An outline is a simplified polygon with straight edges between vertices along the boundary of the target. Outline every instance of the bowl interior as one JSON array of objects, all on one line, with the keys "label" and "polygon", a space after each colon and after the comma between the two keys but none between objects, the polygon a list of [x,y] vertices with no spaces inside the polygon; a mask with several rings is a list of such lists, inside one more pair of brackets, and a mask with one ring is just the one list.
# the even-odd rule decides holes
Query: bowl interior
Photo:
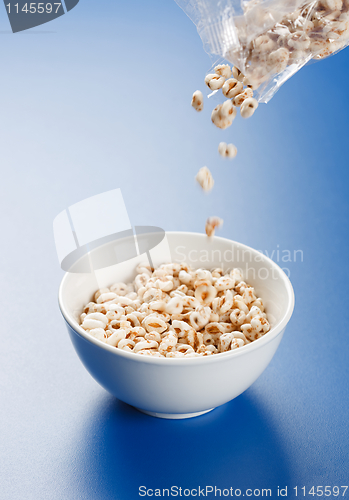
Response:
[{"label": "bowl interior", "polygon": [[[154,266],[169,262],[186,262],[194,268],[206,268],[221,267],[225,272],[237,266],[242,270],[244,280],[255,288],[257,296],[262,297],[272,329],[282,323],[286,324],[292,314],[294,299],[292,285],[280,267],[260,252],[239,243],[223,238],[215,237],[211,239],[202,234],[174,232],[168,232],[162,242],[148,252]],[[136,277],[135,267],[142,262],[149,262],[146,253],[136,257],[91,273],[67,273],[62,282],[59,299],[61,308],[65,317],[72,326],[79,331],[79,318],[84,306],[91,301],[96,290],[102,287],[107,287],[117,282],[130,282]],[[103,253],[106,245],[92,251]],[[105,244],[111,246],[113,242]]]}]

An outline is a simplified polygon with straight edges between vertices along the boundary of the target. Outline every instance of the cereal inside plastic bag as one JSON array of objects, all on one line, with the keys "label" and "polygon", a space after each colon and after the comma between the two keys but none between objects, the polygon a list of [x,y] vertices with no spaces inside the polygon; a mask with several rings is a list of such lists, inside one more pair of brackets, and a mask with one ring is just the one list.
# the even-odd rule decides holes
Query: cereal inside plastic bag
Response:
[{"label": "cereal inside plastic bag", "polygon": [[268,102],[282,84],[312,59],[323,59],[341,50],[349,44],[349,0],[324,0],[311,2],[298,0],[175,0],[196,25],[205,49],[214,59],[216,64],[224,60],[230,62],[243,73],[254,90],[259,102]]}]

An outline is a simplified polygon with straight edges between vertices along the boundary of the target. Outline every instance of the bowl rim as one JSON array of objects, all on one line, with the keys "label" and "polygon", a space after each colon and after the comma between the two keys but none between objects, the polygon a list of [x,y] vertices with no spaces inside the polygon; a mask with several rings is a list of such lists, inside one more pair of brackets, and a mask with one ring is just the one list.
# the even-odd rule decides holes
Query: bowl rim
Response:
[{"label": "bowl rim", "polygon": [[[238,349],[216,354],[211,356],[174,358],[163,358],[152,356],[137,355],[134,353],[121,350],[107,344],[89,335],[80,325],[76,325],[74,318],[73,320],[64,307],[63,296],[63,289],[66,281],[69,275],[69,271],[65,273],[59,286],[58,299],[59,308],[64,319],[73,331],[86,341],[117,356],[136,362],[155,364],[164,364],[168,366],[210,363],[247,354],[262,347],[270,342],[283,332],[293,313],[295,301],[294,291],[291,283],[288,277],[278,264],[267,256],[257,250],[242,243],[223,237],[214,236],[214,239],[235,244],[262,257],[263,261],[267,262],[277,271],[278,275],[283,281],[288,294],[288,304],[285,313],[279,322],[266,334],[253,342]],[[182,235],[208,238],[205,234],[201,233],[181,231],[166,231],[166,234],[178,235]]]}]

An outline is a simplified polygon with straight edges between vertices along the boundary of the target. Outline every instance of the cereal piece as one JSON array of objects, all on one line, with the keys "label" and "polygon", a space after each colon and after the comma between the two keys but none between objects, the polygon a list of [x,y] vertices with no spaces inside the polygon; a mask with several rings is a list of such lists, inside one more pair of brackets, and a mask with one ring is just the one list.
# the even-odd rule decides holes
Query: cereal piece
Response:
[{"label": "cereal piece", "polygon": [[133,327],[130,332],[130,333],[134,334],[138,337],[145,337],[147,333],[146,334],[146,330],[143,327],[139,326],[135,327]]},{"label": "cereal piece", "polygon": [[210,271],[208,270],[203,269],[199,269],[195,271],[194,272],[194,277],[198,280],[205,280],[210,282],[211,284],[212,282],[212,275]]},{"label": "cereal piece", "polygon": [[152,287],[147,290],[144,293],[142,298],[144,302],[148,302],[149,303],[156,300],[161,300],[164,298],[165,294],[165,292],[163,292],[158,288]]},{"label": "cereal piece", "polygon": [[229,275],[232,279],[234,279],[236,284],[242,281],[243,279],[242,273],[241,273],[240,269],[236,268],[233,268]]},{"label": "cereal piece", "polygon": [[289,58],[289,51],[285,48],[282,47],[273,52],[270,53],[268,57],[268,66],[270,67],[270,71],[273,73],[280,73],[286,69]]},{"label": "cereal piece", "polygon": [[234,106],[238,107],[241,106],[244,101],[248,98],[252,98],[253,96],[253,90],[249,87],[247,87],[243,92],[234,97],[233,102]]},{"label": "cereal piece", "polygon": [[184,270],[181,270],[179,274],[179,278],[181,282],[189,286],[193,286],[194,284],[195,278],[188,272]]},{"label": "cereal piece", "polygon": [[233,326],[238,327],[240,327],[246,320],[246,313],[243,311],[239,309],[235,309],[231,312],[230,316],[230,320]]},{"label": "cereal piece", "polygon": [[139,274],[141,274],[146,273],[150,278],[152,274],[152,270],[151,268],[148,264],[144,263],[142,263],[138,265],[137,264],[136,271]]},{"label": "cereal piece", "polygon": [[263,333],[263,334],[267,333],[270,329],[270,326],[268,321],[260,315],[255,315],[252,319],[250,323],[252,328],[259,333]]},{"label": "cereal piece", "polygon": [[145,340],[138,342],[134,347],[133,352],[137,353],[138,352],[141,350],[148,349],[158,348],[159,346],[158,342],[151,340]]},{"label": "cereal piece", "polygon": [[209,191],[213,188],[214,182],[214,180],[209,169],[206,166],[201,168],[196,176],[196,179],[204,191]]},{"label": "cereal piece", "polygon": [[168,278],[171,278],[167,276],[168,277],[164,277],[161,279],[157,279],[155,283],[156,287],[160,288],[162,291],[167,292],[171,291],[173,288],[173,280]]},{"label": "cereal piece", "polygon": [[252,90],[255,90],[257,88],[253,81],[252,81],[248,78],[245,76],[242,83],[244,84],[242,85],[252,88]]},{"label": "cereal piece", "polygon": [[114,347],[118,347],[119,341],[126,338],[126,332],[124,329],[120,329],[116,331],[110,336],[106,339],[106,343]]},{"label": "cereal piece", "polygon": [[157,357],[165,357],[156,350],[154,349],[144,349],[139,351],[138,350],[137,354],[142,355]]},{"label": "cereal piece", "polygon": [[149,275],[145,273],[140,273],[142,274],[138,274],[135,279],[135,287],[137,291],[138,292],[141,287],[145,286],[149,279]]},{"label": "cereal piece", "polygon": [[188,344],[177,344],[175,347],[177,352],[181,352],[184,354],[188,354],[191,352],[195,352],[193,347]]},{"label": "cereal piece", "polygon": [[263,313],[264,311],[264,305],[262,299],[258,298],[253,302],[252,301],[251,306],[257,306]]},{"label": "cereal piece", "polygon": [[335,11],[339,10],[339,12],[342,8],[343,4],[342,0],[321,0],[321,3],[326,7],[331,10]]},{"label": "cereal piece", "polygon": [[243,293],[243,298],[244,302],[248,305],[256,300],[256,296],[254,294],[254,289],[251,287],[246,287]]},{"label": "cereal piece", "polygon": [[114,320],[109,323],[107,329],[108,330],[112,333],[120,329],[125,330],[126,332],[130,331],[132,327],[130,323],[128,321],[120,319],[121,320]]},{"label": "cereal piece", "polygon": [[162,333],[166,331],[168,327],[168,326],[165,321],[160,318],[153,315],[150,315],[145,318],[142,323],[143,328],[149,333],[153,331],[160,333]]},{"label": "cereal piece", "polygon": [[235,158],[235,157],[237,153],[237,147],[232,144],[226,144],[225,142],[221,142],[218,147],[218,151],[221,156],[224,157],[232,159]]},{"label": "cereal piece", "polygon": [[222,91],[224,96],[230,99],[234,98],[236,95],[240,94],[243,90],[243,83],[240,82],[234,78],[225,81],[222,87]]},{"label": "cereal piece", "polygon": [[131,313],[126,315],[126,321],[128,321],[131,325],[132,328],[139,327],[140,327],[140,322],[138,318],[135,314]]},{"label": "cereal piece", "polygon": [[[182,352],[174,351],[169,351],[171,352],[166,352],[166,357],[169,358],[182,358],[186,355]],[[193,353],[195,353],[194,351],[193,349]]]},{"label": "cereal piece", "polygon": [[221,227],[223,224],[223,219],[220,218],[216,216],[212,216],[208,218],[206,222],[205,230],[208,237],[213,237],[215,232],[215,229]]},{"label": "cereal piece", "polygon": [[213,91],[222,88],[223,84],[224,84],[225,78],[216,74],[208,74],[205,78],[205,82],[208,87]]},{"label": "cereal piece", "polygon": [[217,280],[214,285],[217,290],[220,291],[230,290],[234,288],[235,284],[235,280],[228,275],[224,275],[226,276],[223,276],[218,279]]},{"label": "cereal piece", "polygon": [[100,294],[100,295],[97,299],[97,304],[103,304],[106,302],[112,301],[113,300],[117,298],[117,296],[115,293],[111,292],[107,292]]},{"label": "cereal piece", "polygon": [[177,296],[178,297],[173,297],[166,305],[166,312],[170,314],[181,314],[183,309],[183,301],[181,297]]},{"label": "cereal piece", "polygon": [[110,287],[110,291],[120,296],[124,296],[128,294],[129,290],[127,285],[124,283],[120,283],[122,282],[115,284]]},{"label": "cereal piece", "polygon": [[243,118],[247,118],[251,117],[254,113],[258,106],[258,103],[256,99],[252,97],[245,99],[241,106],[240,112],[242,117]]},{"label": "cereal piece", "polygon": [[149,303],[149,308],[154,311],[162,312],[166,311],[166,302],[163,300],[156,300]]},{"label": "cereal piece", "polygon": [[[211,308],[202,306],[197,308],[196,309],[196,310],[190,313],[189,320],[189,322],[192,327],[195,331],[201,330],[203,328],[208,324],[210,316],[210,309]],[[188,331],[188,339],[189,337],[190,331],[189,333]]]},{"label": "cereal piece", "polygon": [[154,331],[145,334],[144,337],[146,340],[153,341],[157,342],[159,344],[161,341],[161,337],[160,333],[158,333]]},{"label": "cereal piece", "polygon": [[229,350],[230,349],[230,345],[233,339],[234,339],[234,335],[231,333],[225,333],[221,335],[219,339],[219,351],[221,352],[225,352]]},{"label": "cereal piece", "polygon": [[218,350],[215,346],[211,345],[209,346],[205,346],[205,353],[206,355],[210,353],[214,354],[218,352]]},{"label": "cereal piece", "polygon": [[267,35],[260,35],[254,40],[253,45],[255,49],[261,52],[268,53],[272,52],[276,47],[276,45],[274,41]]},{"label": "cereal piece", "polygon": [[250,310],[250,311],[246,317],[246,322],[249,323],[250,323],[251,319],[256,316],[259,315],[263,315],[260,309],[256,306],[252,306]]},{"label": "cereal piece", "polygon": [[183,321],[176,320],[172,320],[172,327],[179,339],[180,338],[187,336],[188,334],[192,329],[192,327],[187,323]]},{"label": "cereal piece", "polygon": [[232,73],[234,78],[239,81],[242,82],[244,78],[244,76],[242,72],[235,66],[232,69]]},{"label": "cereal piece", "polygon": [[191,104],[194,109],[199,112],[201,112],[203,109],[203,95],[201,91],[198,90],[193,93]]},{"label": "cereal piece", "polygon": [[229,65],[227,64],[223,65],[219,65],[215,66],[214,70],[216,74],[226,79],[230,78],[232,73],[232,72]]},{"label": "cereal piece", "polygon": [[176,335],[171,332],[169,332],[162,340],[159,346],[159,352],[164,355],[168,352],[172,351],[178,341]]},{"label": "cereal piece", "polygon": [[239,338],[234,338],[231,342],[230,346],[230,350],[231,350],[244,346],[244,340],[243,340]]},{"label": "cereal piece", "polygon": [[227,118],[231,121],[233,121],[236,116],[237,112],[236,108],[233,105],[232,101],[229,99],[227,99],[221,106],[221,113],[223,117]]},{"label": "cereal piece", "polygon": [[224,103],[216,106],[212,112],[211,116],[211,120],[213,124],[222,129],[229,127],[232,123],[235,117],[237,112],[231,101],[228,100]]},{"label": "cereal piece", "polygon": [[108,319],[104,314],[95,312],[97,313],[91,313],[85,316],[85,317],[82,324],[82,328],[91,330],[91,329],[100,328],[104,329],[108,323]]},{"label": "cereal piece", "polygon": [[250,313],[249,312],[249,308],[248,307],[243,300],[242,296],[238,295],[236,295],[234,296],[233,307],[234,309],[238,309],[246,314]]},{"label": "cereal piece", "polygon": [[106,293],[110,291],[109,288],[103,288],[101,289],[100,289],[96,292],[94,296],[94,300],[97,302],[98,299],[101,294]]},{"label": "cereal piece", "polygon": [[[205,327],[205,333],[206,333],[212,336],[217,340],[221,334],[225,333],[224,327],[218,322],[209,322]],[[207,339],[208,337],[205,337],[204,340],[205,342],[205,338]]]},{"label": "cereal piece", "polygon": [[[119,349],[127,350],[131,351],[135,346],[135,342],[129,339],[123,339],[119,341],[118,346]],[[124,349],[127,347],[129,349]]]},{"label": "cereal piece", "polygon": [[[222,298],[221,296],[221,301],[220,305],[219,314],[224,314],[232,309],[233,305],[233,298],[234,298],[233,294],[231,290],[227,290],[224,296]],[[230,312],[229,315],[230,317]]]},{"label": "cereal piece", "polygon": [[311,43],[310,38],[305,35],[303,31],[297,31],[299,32],[292,33],[288,39],[288,45],[296,50],[300,50],[303,51],[309,48]]},{"label": "cereal piece", "polygon": [[199,286],[198,286],[195,291],[195,298],[199,300],[202,304],[208,305],[212,303],[213,299],[216,297],[217,293],[217,289],[213,286],[210,284],[203,284]]},{"label": "cereal piece", "polygon": [[215,334],[211,334],[207,332],[206,331],[203,335],[204,344],[207,345],[213,345],[218,344],[219,338],[221,334],[222,333]]},{"label": "cereal piece", "polygon": [[90,330],[89,329],[89,334],[95,338],[102,341],[105,341],[106,337],[106,333],[103,328],[94,328]]}]

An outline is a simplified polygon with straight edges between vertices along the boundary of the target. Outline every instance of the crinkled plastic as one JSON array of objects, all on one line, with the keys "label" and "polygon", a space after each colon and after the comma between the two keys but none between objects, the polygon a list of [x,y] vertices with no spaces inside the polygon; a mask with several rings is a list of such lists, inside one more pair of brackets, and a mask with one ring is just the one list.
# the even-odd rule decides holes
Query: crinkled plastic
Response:
[{"label": "crinkled plastic", "polygon": [[324,0],[311,2],[298,0],[175,0],[196,25],[206,52],[215,58],[216,64],[225,60],[237,67],[247,78],[260,102],[268,102],[282,84],[312,59],[322,59],[339,51],[349,44],[349,0]]}]

